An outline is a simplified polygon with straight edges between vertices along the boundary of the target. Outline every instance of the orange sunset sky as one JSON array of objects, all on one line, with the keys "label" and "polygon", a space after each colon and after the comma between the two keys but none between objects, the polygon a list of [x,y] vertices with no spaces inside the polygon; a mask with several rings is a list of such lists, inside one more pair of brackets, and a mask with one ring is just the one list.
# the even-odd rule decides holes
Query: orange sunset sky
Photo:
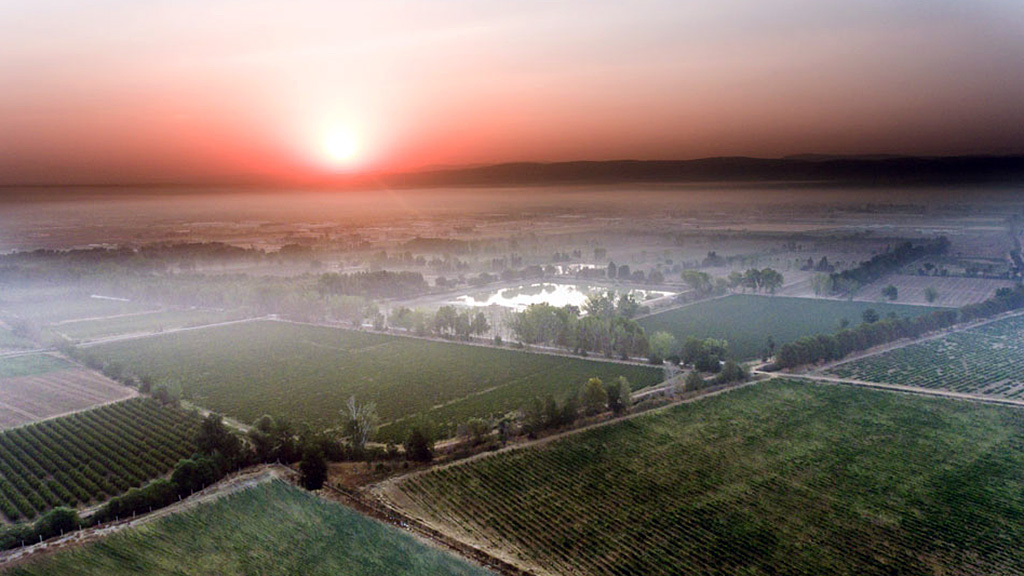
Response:
[{"label": "orange sunset sky", "polygon": [[798,153],[1024,154],[1024,3],[1019,0],[915,0],[525,1],[451,0],[421,1],[98,0],[93,2],[37,0],[0,3],[0,184],[159,181],[245,176],[299,178],[320,174],[418,169],[425,166],[583,159],[680,159],[725,155],[776,157]]}]

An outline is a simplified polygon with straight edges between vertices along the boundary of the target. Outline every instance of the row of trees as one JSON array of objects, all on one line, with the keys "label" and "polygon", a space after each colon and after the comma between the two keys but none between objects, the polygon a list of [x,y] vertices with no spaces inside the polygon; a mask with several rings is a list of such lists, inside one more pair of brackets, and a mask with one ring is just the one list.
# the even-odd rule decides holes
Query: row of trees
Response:
[{"label": "row of trees", "polygon": [[520,410],[521,430],[530,437],[535,437],[542,431],[570,426],[579,418],[581,410],[585,416],[593,416],[610,410],[616,417],[628,412],[632,404],[630,384],[626,378],[621,376],[612,382],[604,383],[598,378],[590,378],[577,394],[571,395],[560,404],[550,395],[544,398],[534,397]]},{"label": "row of trees", "polygon": [[940,237],[933,241],[916,245],[909,241],[901,243],[894,248],[860,263],[857,267],[830,274],[831,291],[848,293],[877,280],[887,273],[894,272],[911,262],[927,256],[941,255],[948,250],[950,243],[946,237]]},{"label": "row of trees", "polygon": [[443,336],[449,336],[467,340],[472,336],[479,336],[485,334],[490,328],[489,322],[484,314],[478,311],[474,314],[468,309],[460,310],[453,306],[447,305],[438,309],[433,318],[433,328],[435,332]]},{"label": "row of trees", "polygon": [[734,271],[729,274],[727,278],[713,278],[709,273],[697,270],[682,270],[681,279],[700,296],[705,296],[717,293],[724,293],[727,288],[732,290],[741,289],[745,291],[749,289],[754,292],[766,292],[772,294],[781,287],[784,281],[783,275],[775,269],[769,268],[758,269],[750,268],[744,272]]},{"label": "row of trees", "polygon": [[377,316],[373,326],[377,329],[383,329],[387,327],[396,328],[412,332],[420,336],[426,336],[432,334],[448,338],[456,338],[462,340],[467,340],[474,336],[480,336],[488,332],[491,327],[486,315],[480,311],[475,312],[467,309],[460,309],[450,305],[440,307],[434,314],[423,310],[400,307],[394,309],[386,320],[386,326],[384,316]]},{"label": "row of trees", "polygon": [[350,274],[326,273],[318,277],[317,284],[317,289],[320,294],[351,295],[379,298],[407,297],[422,294],[428,289],[428,285],[421,273],[406,271],[394,272],[384,270],[358,272]]},{"label": "row of trees", "polygon": [[511,315],[508,326],[518,341],[527,344],[547,344],[561,347],[578,353],[597,352],[609,357],[616,356],[623,358],[648,356],[649,343],[644,330],[633,318],[641,308],[631,294],[623,294],[617,297],[613,291],[590,297],[584,307],[585,315],[575,306],[556,307],[545,303],[531,305],[524,311]]}]

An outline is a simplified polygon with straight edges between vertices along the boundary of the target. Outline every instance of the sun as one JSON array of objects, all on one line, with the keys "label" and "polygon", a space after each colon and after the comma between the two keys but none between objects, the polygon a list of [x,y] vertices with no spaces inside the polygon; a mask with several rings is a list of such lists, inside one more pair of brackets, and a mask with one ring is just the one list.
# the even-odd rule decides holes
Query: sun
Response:
[{"label": "sun", "polygon": [[344,166],[348,166],[354,164],[358,158],[359,152],[359,145],[357,139],[351,132],[342,130],[330,131],[325,135],[321,143],[322,149],[327,161],[335,165]]}]

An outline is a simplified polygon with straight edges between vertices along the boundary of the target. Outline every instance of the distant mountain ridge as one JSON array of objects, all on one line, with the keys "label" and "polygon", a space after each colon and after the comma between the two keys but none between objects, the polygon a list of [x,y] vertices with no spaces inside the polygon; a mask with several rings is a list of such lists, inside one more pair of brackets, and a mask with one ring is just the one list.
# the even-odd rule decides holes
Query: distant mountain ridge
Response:
[{"label": "distant mountain ridge", "polygon": [[833,157],[822,155],[802,155],[795,157],[768,159],[745,157],[720,157],[691,160],[627,160],[538,163],[526,162],[381,175],[376,178],[394,186],[488,185],[532,185],[573,183],[755,181],[791,181],[866,184],[909,184],[1024,183],[1024,156],[978,156],[930,157],[888,156]]},{"label": "distant mountain ridge", "polygon": [[818,183],[834,185],[909,185],[1024,184],[1024,155],[924,157],[879,154],[848,156],[802,154],[782,158],[716,157],[688,160],[630,160],[539,162],[520,162],[465,166],[438,166],[414,171],[336,174],[290,178],[241,175],[179,180],[127,181],[67,183],[0,183],[0,199],[20,195],[16,190],[33,188],[148,187],[180,190],[214,186],[262,189],[293,186],[333,189],[358,189],[386,187],[415,188],[454,186],[532,186],[570,184],[739,182],[748,183]]}]

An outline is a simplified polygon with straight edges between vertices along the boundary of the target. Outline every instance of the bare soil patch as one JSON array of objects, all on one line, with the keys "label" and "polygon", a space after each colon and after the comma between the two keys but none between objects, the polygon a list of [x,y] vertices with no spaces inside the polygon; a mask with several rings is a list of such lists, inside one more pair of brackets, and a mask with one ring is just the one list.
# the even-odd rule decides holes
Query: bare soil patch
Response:
[{"label": "bare soil patch", "polygon": [[0,429],[14,427],[133,397],[138,394],[135,390],[113,381],[91,370],[77,368],[50,372],[44,374],[0,379]]}]

